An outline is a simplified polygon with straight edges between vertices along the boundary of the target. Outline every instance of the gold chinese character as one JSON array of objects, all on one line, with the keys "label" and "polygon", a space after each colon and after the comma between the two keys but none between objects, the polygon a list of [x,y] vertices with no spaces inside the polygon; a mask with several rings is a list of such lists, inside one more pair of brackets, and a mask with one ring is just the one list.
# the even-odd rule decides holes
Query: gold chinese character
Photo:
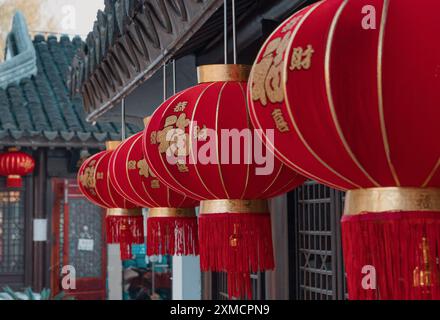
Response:
[{"label": "gold chinese character", "polygon": [[292,30],[295,25],[301,20],[303,16],[302,15],[298,15],[300,16],[293,17],[291,21],[290,21],[283,27],[282,32],[284,33]]},{"label": "gold chinese character", "polygon": [[98,180],[102,180],[103,178],[103,173],[102,172],[98,172],[97,174],[97,178]]},{"label": "gold chinese character", "polygon": [[253,73],[254,73],[252,87],[252,98],[255,102],[259,100],[263,107],[267,105],[268,100],[272,103],[281,103],[284,99],[284,94],[282,88],[282,73],[284,64],[283,59],[286,50],[290,39],[291,32],[287,32],[283,38],[279,37],[271,41],[267,46],[264,53],[263,59],[255,65]]},{"label": "gold chinese character", "polygon": [[308,70],[311,66],[311,61],[314,51],[312,46],[311,45],[307,45],[307,49],[305,50],[301,47],[294,48],[291,61],[290,70],[303,70],[301,69]]},{"label": "gold chinese character", "polygon": [[128,162],[127,166],[129,170],[133,170],[136,169],[136,161],[132,160]]},{"label": "gold chinese character", "polygon": [[151,188],[156,189],[160,188],[160,185],[159,180],[152,180],[151,183]]},{"label": "gold chinese character", "polygon": [[177,165],[179,172],[184,173],[189,172],[189,170],[186,164],[181,163],[177,163]]},{"label": "gold chinese character", "polygon": [[[179,117],[175,116],[170,116],[165,120],[165,124],[163,129],[157,133],[157,140],[159,143],[159,152],[162,154],[168,152],[185,156],[189,155],[188,148],[188,142],[189,134],[185,132],[185,128],[189,126],[190,120],[186,118],[186,114],[182,113]],[[183,148],[178,144],[180,142],[186,144]],[[172,129],[173,131],[169,134]]]},{"label": "gold chinese character", "polygon": [[205,124],[202,129],[200,126],[196,126],[194,129],[194,131],[193,138],[197,140],[198,141],[206,141],[207,139],[207,129]]},{"label": "gold chinese character", "polygon": [[281,132],[286,132],[290,131],[288,124],[285,120],[282,112],[281,109],[276,109],[272,112],[272,116],[275,122],[277,129]]},{"label": "gold chinese character", "polygon": [[180,102],[175,106],[174,111],[175,112],[183,112],[188,104],[188,102],[186,101],[182,102]]},{"label": "gold chinese character", "polygon": [[150,143],[153,145],[157,144],[157,132],[155,131],[151,133],[150,138]]},{"label": "gold chinese character", "polygon": [[83,173],[83,174],[80,175],[79,179],[82,185],[87,188],[94,188],[96,184],[94,177],[95,170],[94,166],[91,165],[85,169]]},{"label": "gold chinese character", "polygon": [[144,178],[155,177],[155,176],[152,172],[146,160],[144,159],[143,159],[139,161],[138,160],[137,167],[139,170],[139,175],[146,177]]}]

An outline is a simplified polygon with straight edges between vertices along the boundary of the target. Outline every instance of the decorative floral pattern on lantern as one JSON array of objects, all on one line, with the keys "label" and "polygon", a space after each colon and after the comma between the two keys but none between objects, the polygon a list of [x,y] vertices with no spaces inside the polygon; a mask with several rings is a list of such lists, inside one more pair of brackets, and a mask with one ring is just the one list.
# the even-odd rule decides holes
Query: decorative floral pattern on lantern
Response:
[{"label": "decorative floral pattern on lantern", "polygon": [[199,202],[170,189],[158,179],[143,156],[142,137],[142,131],[125,140],[114,152],[110,161],[110,178],[115,189],[128,200],[141,207],[145,207],[150,209],[147,221],[147,255],[154,255],[167,254],[174,255],[198,255],[197,217],[194,209]]},{"label": "decorative floral pattern on lantern", "polygon": [[267,199],[290,190],[304,182],[304,178],[288,168],[274,158],[270,150],[263,150],[261,142],[251,126],[246,101],[246,90],[249,67],[239,65],[211,65],[199,68],[199,78],[200,84],[175,95],[162,104],[153,115],[150,123],[144,132],[144,151],[146,159],[159,180],[172,188],[189,196],[202,201],[199,219],[199,233],[201,264],[202,271],[227,271],[229,276],[229,295],[239,297],[251,294],[249,273],[272,269],[274,266],[270,217]]},{"label": "decorative floral pattern on lantern", "polygon": [[142,213],[142,209],[137,206],[120,195],[112,185],[109,176],[109,166],[110,158],[114,150],[119,143],[112,141],[107,144],[108,150],[94,155],[85,161],[80,168],[78,175],[78,182],[81,192],[92,202],[97,205],[107,209],[106,220],[107,243],[120,243],[122,260],[127,260],[131,259],[131,244],[142,244],[145,242],[144,233],[144,226]]},{"label": "decorative floral pattern on lantern", "polygon": [[22,181],[22,177],[32,173],[35,167],[35,162],[33,158],[29,155],[27,153],[21,152],[16,148],[9,148],[7,152],[0,155],[0,175],[7,176],[6,184],[7,188],[21,188],[23,183]]},{"label": "decorative floral pattern on lantern", "polygon": [[[362,197],[367,197],[381,208],[382,203],[395,203],[385,211],[377,211],[377,207],[347,206],[356,210],[351,212],[346,211],[342,222],[345,263],[348,279],[349,296],[353,299],[399,299],[438,298],[440,290],[438,255],[434,248],[438,247],[439,224],[431,213],[437,211],[440,194],[440,185],[440,142],[435,138],[439,133],[440,78],[438,74],[440,47],[434,40],[440,31],[440,26],[436,24],[440,2],[433,0],[424,1],[423,7],[414,8],[412,1],[368,0],[349,1],[343,0],[327,0],[313,4],[296,13],[280,25],[263,45],[251,73],[248,93],[252,123],[264,133],[267,129],[275,129],[274,138],[265,140],[284,163],[305,176],[337,189],[348,190],[346,203],[363,202]],[[365,290],[361,286],[363,275],[360,271],[363,265],[374,265],[379,280],[376,290]],[[365,6],[375,7],[377,27],[371,28],[369,19],[360,14]],[[413,270],[420,275],[417,283],[426,285],[413,285]],[[407,207],[412,201],[429,204],[427,206]],[[370,191],[360,197],[354,190],[365,188]],[[393,257],[385,256],[385,252],[393,252]],[[428,275],[432,277],[430,281],[422,280]],[[400,267],[406,262],[405,271]]]}]

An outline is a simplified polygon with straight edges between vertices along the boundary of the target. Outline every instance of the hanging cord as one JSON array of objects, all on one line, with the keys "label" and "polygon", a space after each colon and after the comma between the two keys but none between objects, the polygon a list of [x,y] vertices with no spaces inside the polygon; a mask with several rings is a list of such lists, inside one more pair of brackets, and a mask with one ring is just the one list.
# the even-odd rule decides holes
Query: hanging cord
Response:
[{"label": "hanging cord", "polygon": [[232,0],[232,19],[233,37],[233,63],[236,64],[237,64],[237,44],[236,25],[236,21],[235,0]]},{"label": "hanging cord", "polygon": [[165,62],[163,65],[163,102],[165,102],[167,98],[167,65]]},{"label": "hanging cord", "polygon": [[173,95],[177,94],[176,93],[176,62],[174,58],[172,61],[172,71],[173,87]]},{"label": "hanging cord", "polygon": [[125,108],[125,96],[121,101],[121,141],[124,141],[126,138],[126,129]]},{"label": "hanging cord", "polygon": [[228,64],[228,31],[227,18],[228,14],[227,9],[227,1],[229,0],[224,0],[224,64]]}]

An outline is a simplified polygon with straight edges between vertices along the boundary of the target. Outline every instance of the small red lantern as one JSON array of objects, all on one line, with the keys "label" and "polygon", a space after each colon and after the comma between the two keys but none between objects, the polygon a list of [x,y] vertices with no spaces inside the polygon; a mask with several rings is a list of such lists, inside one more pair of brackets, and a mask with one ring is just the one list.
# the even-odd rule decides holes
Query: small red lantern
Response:
[{"label": "small red lantern", "polygon": [[141,132],[127,139],[114,151],[110,161],[110,177],[112,184],[118,192],[130,201],[141,207],[149,208],[149,216],[147,220],[147,255],[198,255],[198,250],[197,218],[194,207],[198,205],[198,201],[191,199],[182,194],[170,189],[158,179],[149,166],[143,155],[142,138],[143,133]]},{"label": "small red lantern", "polygon": [[109,173],[109,163],[113,150],[118,146],[119,142],[112,141],[107,143],[107,150],[99,153],[86,160],[81,167],[78,174],[78,181],[81,191],[89,200],[98,205],[107,209],[106,219],[107,243],[120,243],[121,249],[121,259],[126,260],[131,259],[131,244],[142,244],[145,242],[144,235],[144,226],[143,222],[142,209],[122,197],[114,188],[110,182]]},{"label": "small red lantern", "polygon": [[[278,157],[293,169],[328,186],[348,191],[342,225],[345,269],[347,273],[349,299],[438,299],[440,295],[440,269],[439,265],[440,229],[440,144],[439,140],[440,96],[440,46],[436,40],[440,31],[438,20],[440,1],[428,0],[416,8],[411,0],[390,1],[386,0],[326,0],[309,6],[290,17],[268,38],[257,58],[250,78],[249,97],[253,125],[263,130],[276,129],[272,144]],[[373,287],[362,287],[365,266],[374,267],[377,281]]]},{"label": "small red lantern", "polygon": [[[272,244],[271,221],[267,199],[283,193],[303,183],[304,178],[288,168],[266,151],[272,170],[259,173],[260,167],[253,156],[262,154],[257,151],[260,141],[255,136],[249,118],[246,99],[247,78],[250,67],[237,65],[211,65],[198,68],[200,84],[171,97],[156,110],[144,133],[144,151],[146,159],[155,175],[164,183],[176,190],[196,199],[202,200],[199,221],[199,233],[201,264],[202,271],[227,271],[229,282],[228,288],[230,296],[240,297],[251,294],[250,273],[273,269],[274,261]],[[227,145],[227,135],[234,141]]]},{"label": "small red lantern", "polygon": [[33,158],[29,155],[23,152],[19,152],[17,148],[9,148],[8,152],[0,155],[0,174],[8,177],[6,183],[7,188],[21,188],[23,183],[21,177],[32,173],[35,167],[35,162]]}]

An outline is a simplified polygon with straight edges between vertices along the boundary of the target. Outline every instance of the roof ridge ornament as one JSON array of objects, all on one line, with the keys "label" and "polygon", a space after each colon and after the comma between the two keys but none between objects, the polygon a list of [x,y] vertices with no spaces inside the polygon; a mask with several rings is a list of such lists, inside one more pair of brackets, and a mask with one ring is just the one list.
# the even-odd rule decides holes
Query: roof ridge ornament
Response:
[{"label": "roof ridge ornament", "polygon": [[12,28],[8,36],[6,46],[6,61],[0,64],[0,88],[5,89],[11,84],[15,83],[17,84],[24,78],[28,78],[37,74],[36,52],[28,31],[26,20],[23,14],[18,10],[13,17]]}]

